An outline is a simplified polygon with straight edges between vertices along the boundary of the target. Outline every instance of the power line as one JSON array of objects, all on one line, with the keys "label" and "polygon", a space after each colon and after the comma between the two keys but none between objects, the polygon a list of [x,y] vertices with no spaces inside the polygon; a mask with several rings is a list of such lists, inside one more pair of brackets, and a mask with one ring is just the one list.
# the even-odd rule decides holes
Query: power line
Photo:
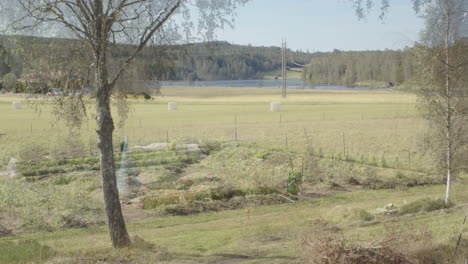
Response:
[{"label": "power line", "polygon": [[282,85],[282,98],[286,98],[287,96],[287,90],[286,92],[287,86],[286,80],[287,70],[286,66],[287,62],[287,55],[286,57],[287,49],[287,44],[286,39],[283,39],[282,44]]}]

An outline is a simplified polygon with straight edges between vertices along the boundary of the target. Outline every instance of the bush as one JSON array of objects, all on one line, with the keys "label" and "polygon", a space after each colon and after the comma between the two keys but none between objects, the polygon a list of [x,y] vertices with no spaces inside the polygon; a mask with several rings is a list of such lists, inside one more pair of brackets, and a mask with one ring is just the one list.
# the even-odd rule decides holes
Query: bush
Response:
[{"label": "bush", "polygon": [[171,195],[160,196],[152,197],[146,197],[143,201],[143,208],[146,209],[154,209],[159,207],[163,205],[167,205],[178,204],[181,200],[179,195],[173,194]]},{"label": "bush", "polygon": [[8,91],[12,91],[15,86],[16,82],[16,76],[15,74],[10,72],[10,73],[7,74],[3,76],[3,82],[2,84],[4,89],[6,89]]},{"label": "bush", "polygon": [[213,152],[218,151],[220,151],[222,147],[220,142],[216,141],[206,141],[201,144],[200,145],[201,152],[204,154],[209,155]]},{"label": "bush", "polygon": [[53,183],[56,185],[67,185],[71,183],[72,181],[72,179],[70,178],[68,178],[61,176],[57,178],[56,178]]},{"label": "bush", "polygon": [[325,237],[317,240],[307,239],[303,241],[304,251],[304,259],[303,263],[324,264],[359,264],[363,263],[370,264],[408,264],[410,263],[404,255],[385,245],[367,245],[369,246],[354,245],[343,238],[337,237]]},{"label": "bush", "polygon": [[235,196],[243,196],[246,194],[241,190],[236,189],[230,184],[225,184],[218,186],[215,188],[211,189],[210,193],[211,199],[215,200],[219,200],[230,199]]},{"label": "bush", "polygon": [[388,166],[385,156],[385,154],[382,154],[380,158],[380,166],[384,168],[388,168]]},{"label": "bush", "polygon": [[369,213],[367,210],[363,209],[358,209],[354,211],[354,216],[358,219],[362,221],[371,221],[375,218],[373,214]]},{"label": "bush", "polygon": [[24,82],[16,82],[15,86],[14,87],[14,92],[19,93],[24,93],[27,89],[27,84]]},{"label": "bush", "polygon": [[302,184],[302,180],[303,176],[302,173],[298,172],[290,172],[289,175],[287,183],[287,191],[289,194],[296,195],[299,193],[301,184]]},{"label": "bush", "polygon": [[0,238],[5,236],[9,236],[12,232],[7,228],[0,224]]},{"label": "bush", "polygon": [[44,160],[46,155],[49,153],[47,148],[41,143],[32,143],[25,145],[21,145],[18,153],[21,160],[24,161],[39,161]]},{"label": "bush", "polygon": [[447,205],[446,205],[444,200],[442,199],[437,199],[433,200],[431,199],[426,198],[418,200],[415,201],[402,206],[399,213],[402,214],[409,214],[423,212],[429,212],[438,210],[452,207],[453,206],[452,202]]}]

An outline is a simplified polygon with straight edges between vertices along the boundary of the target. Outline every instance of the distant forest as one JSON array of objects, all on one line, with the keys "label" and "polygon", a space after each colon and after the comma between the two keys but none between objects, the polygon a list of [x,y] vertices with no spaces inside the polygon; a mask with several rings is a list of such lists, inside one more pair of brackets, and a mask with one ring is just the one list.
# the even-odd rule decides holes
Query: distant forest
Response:
[{"label": "distant forest", "polygon": [[[179,45],[146,47],[137,57],[133,64],[134,72],[139,73],[134,77],[141,80],[186,80],[190,81],[201,80],[220,80],[257,79],[274,71],[280,72],[281,64],[280,47],[258,47],[238,45],[233,45],[226,42],[207,42],[202,43]],[[71,63],[75,63],[86,56],[87,46],[76,40],[29,37],[3,37],[0,44],[0,77],[12,70],[19,77],[23,77],[33,73],[61,71]],[[115,59],[124,58],[130,54],[133,48],[125,45],[117,45],[112,50],[111,57]],[[312,54],[304,52],[290,52],[298,62],[306,64],[312,58]],[[289,66],[293,66],[292,62]]]},{"label": "distant forest", "polygon": [[[189,81],[204,80],[225,80],[258,79],[262,78],[266,75],[275,76],[280,73],[281,64],[280,47],[257,47],[241,45],[233,45],[226,42],[207,42],[201,43],[180,45],[147,47],[137,57],[128,72],[132,72],[126,77],[138,80],[185,80]],[[413,67],[410,57],[411,50],[399,51],[368,51],[354,52],[336,51],[325,53],[318,52],[312,53],[289,50],[288,68],[298,68],[297,64],[306,65],[303,69],[303,79],[309,83],[324,84],[344,84],[349,85],[365,81],[378,81],[397,84],[402,83],[413,75]],[[90,67],[86,63],[88,54],[86,44],[77,40],[29,37],[6,37],[0,38],[0,78],[11,71],[19,78],[41,75],[52,76],[57,73],[70,71],[73,67]],[[122,45],[116,45],[112,50],[111,59],[118,60],[129,55],[133,47]]]},{"label": "distant forest", "polygon": [[303,77],[307,82],[317,84],[337,84],[352,85],[360,82],[375,81],[396,84],[400,84],[408,80],[413,76],[415,68],[411,59],[411,49],[401,51],[395,51],[391,50],[379,51],[353,51],[345,52],[336,50],[333,52],[316,54],[307,66],[303,69]]},{"label": "distant forest", "polygon": [[[175,68],[174,75],[165,79],[182,80],[225,80],[248,79],[261,79],[265,74],[273,72],[279,75],[281,67],[281,61],[280,48],[276,47],[256,47],[250,46],[232,45],[225,42],[213,42],[207,43],[164,47],[171,60],[175,61]],[[312,58],[313,54],[302,52],[291,52],[291,55],[301,63],[306,63]],[[288,67],[294,67],[294,63],[289,62]]]}]

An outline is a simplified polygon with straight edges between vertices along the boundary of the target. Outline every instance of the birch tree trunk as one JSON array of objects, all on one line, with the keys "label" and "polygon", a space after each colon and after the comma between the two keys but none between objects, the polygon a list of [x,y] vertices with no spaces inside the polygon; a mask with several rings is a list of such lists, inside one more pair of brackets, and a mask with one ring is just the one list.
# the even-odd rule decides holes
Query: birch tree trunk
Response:
[{"label": "birch tree trunk", "polygon": [[111,113],[110,104],[112,86],[109,83],[109,79],[107,65],[107,39],[108,30],[104,30],[107,26],[103,13],[103,5],[102,0],[94,0],[96,21],[95,28],[95,46],[94,54],[95,58],[97,90],[96,105],[96,115],[98,142],[98,146],[100,158],[100,167],[103,185],[103,191],[108,228],[113,247],[119,248],[129,246],[131,242],[126,227],[121,208],[115,172],[113,144],[113,135],[114,125]]},{"label": "birch tree trunk", "polygon": [[445,66],[446,88],[446,127],[446,159],[447,175],[446,189],[445,204],[449,204],[450,189],[452,170],[452,115],[451,104],[452,94],[450,80],[450,59],[449,55],[450,41],[451,19],[451,10],[450,1],[445,0],[446,17],[445,40]]}]

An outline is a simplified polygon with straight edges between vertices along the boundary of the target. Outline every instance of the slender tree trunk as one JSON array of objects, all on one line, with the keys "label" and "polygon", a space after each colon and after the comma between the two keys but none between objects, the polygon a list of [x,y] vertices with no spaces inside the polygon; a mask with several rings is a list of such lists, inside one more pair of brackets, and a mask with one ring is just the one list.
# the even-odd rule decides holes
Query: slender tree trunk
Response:
[{"label": "slender tree trunk", "polygon": [[446,205],[449,204],[450,187],[451,181],[451,160],[449,156],[450,156],[450,150],[447,150],[447,177],[446,190],[445,203]]},{"label": "slender tree trunk", "polygon": [[100,157],[100,166],[103,184],[103,191],[109,232],[113,246],[118,248],[130,245],[130,240],[126,228],[122,213],[116,179],[114,162],[113,139],[112,141],[114,126],[110,108],[110,88],[107,78],[107,72],[105,62],[101,61],[97,69],[97,75],[98,81],[96,105],[97,109],[97,124],[98,146]]},{"label": "slender tree trunk", "polygon": [[96,118],[97,126],[98,146],[100,157],[100,166],[103,184],[103,190],[106,214],[107,216],[108,229],[113,247],[119,248],[129,246],[131,242],[126,227],[121,208],[115,173],[113,142],[113,135],[114,125],[111,113],[110,105],[111,89],[109,82],[107,67],[107,46],[108,32],[106,23],[103,13],[103,0],[94,0],[94,13],[96,18],[94,48],[97,90],[96,107]]},{"label": "slender tree trunk", "polygon": [[452,95],[450,79],[450,69],[449,62],[450,64],[449,50],[450,46],[451,14],[451,8],[449,1],[445,0],[446,16],[445,41],[445,66],[446,88],[446,101],[447,105],[446,114],[446,158],[447,178],[446,189],[445,204],[449,204],[450,188],[452,172],[452,134],[452,116],[451,103]]}]

